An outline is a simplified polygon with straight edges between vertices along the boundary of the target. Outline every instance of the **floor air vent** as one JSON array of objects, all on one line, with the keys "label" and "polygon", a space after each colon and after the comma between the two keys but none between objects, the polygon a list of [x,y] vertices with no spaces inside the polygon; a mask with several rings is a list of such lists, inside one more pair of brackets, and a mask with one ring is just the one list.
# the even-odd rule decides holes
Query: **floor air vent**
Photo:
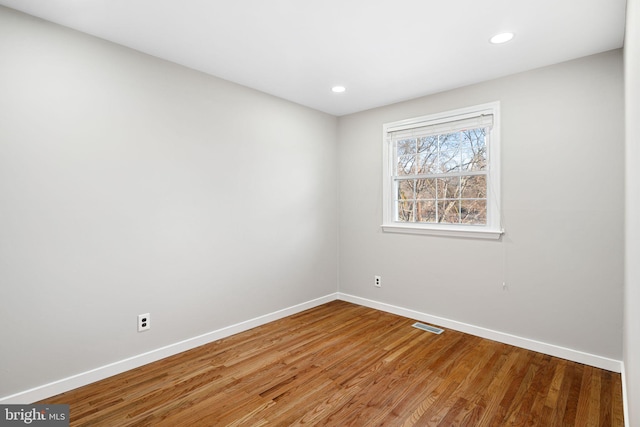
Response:
[{"label": "floor air vent", "polygon": [[440,334],[444,332],[444,330],[433,326],[417,322],[412,325],[414,327],[419,329],[437,334]]}]

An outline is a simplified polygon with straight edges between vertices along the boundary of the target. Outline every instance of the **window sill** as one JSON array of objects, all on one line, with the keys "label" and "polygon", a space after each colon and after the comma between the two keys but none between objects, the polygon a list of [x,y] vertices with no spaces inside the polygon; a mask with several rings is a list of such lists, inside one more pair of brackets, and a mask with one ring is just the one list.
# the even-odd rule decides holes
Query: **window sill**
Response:
[{"label": "window sill", "polygon": [[433,227],[417,226],[406,224],[385,224],[381,226],[384,232],[407,234],[426,235],[448,237],[468,238],[477,239],[495,240],[499,239],[504,232],[503,230],[474,229],[464,228],[464,229],[452,227]]}]

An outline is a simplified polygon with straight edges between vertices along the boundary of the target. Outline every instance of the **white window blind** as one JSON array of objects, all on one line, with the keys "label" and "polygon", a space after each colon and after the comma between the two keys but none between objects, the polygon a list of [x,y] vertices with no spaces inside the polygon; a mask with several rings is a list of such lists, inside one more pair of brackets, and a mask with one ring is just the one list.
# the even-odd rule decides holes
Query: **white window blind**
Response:
[{"label": "white window blind", "polygon": [[453,132],[466,129],[483,128],[491,128],[493,125],[493,114],[482,114],[476,116],[461,118],[455,118],[435,120],[430,122],[421,123],[419,122],[411,125],[407,124],[393,127],[387,129],[387,133],[388,137],[394,140],[423,137]]}]

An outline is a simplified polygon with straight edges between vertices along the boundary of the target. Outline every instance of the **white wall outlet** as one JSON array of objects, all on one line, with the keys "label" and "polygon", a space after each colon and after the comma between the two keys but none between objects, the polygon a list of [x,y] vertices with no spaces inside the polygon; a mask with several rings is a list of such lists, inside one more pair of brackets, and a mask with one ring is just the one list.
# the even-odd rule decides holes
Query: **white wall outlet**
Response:
[{"label": "white wall outlet", "polygon": [[142,332],[150,329],[150,315],[151,314],[147,313],[146,314],[142,314],[138,315],[138,332]]},{"label": "white wall outlet", "polygon": [[377,287],[381,287],[381,276],[376,275],[375,277],[374,275],[374,286]]}]

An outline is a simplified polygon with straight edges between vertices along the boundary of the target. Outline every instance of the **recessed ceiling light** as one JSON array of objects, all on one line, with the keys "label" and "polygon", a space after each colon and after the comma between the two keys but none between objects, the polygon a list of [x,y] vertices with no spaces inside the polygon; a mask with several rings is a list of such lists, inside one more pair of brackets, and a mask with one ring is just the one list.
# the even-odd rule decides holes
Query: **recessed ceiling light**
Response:
[{"label": "recessed ceiling light", "polygon": [[343,86],[333,86],[331,90],[335,93],[342,93],[346,91],[346,88]]},{"label": "recessed ceiling light", "polygon": [[500,44],[505,43],[513,39],[514,38],[514,34],[510,32],[504,32],[506,33],[501,33],[493,36],[489,41],[493,44]]}]

